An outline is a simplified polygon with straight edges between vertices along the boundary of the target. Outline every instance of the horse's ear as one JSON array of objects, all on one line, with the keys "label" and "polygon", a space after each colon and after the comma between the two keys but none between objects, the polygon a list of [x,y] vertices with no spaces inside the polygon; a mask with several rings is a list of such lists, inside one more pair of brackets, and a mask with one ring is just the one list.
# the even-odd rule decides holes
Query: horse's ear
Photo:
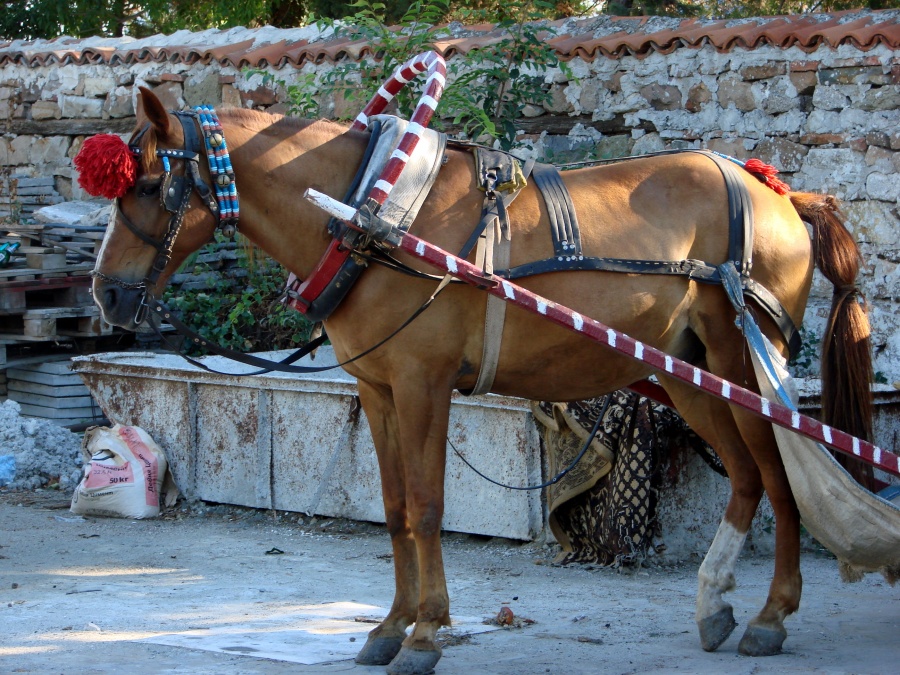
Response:
[{"label": "horse's ear", "polygon": [[138,126],[142,126],[145,122],[149,122],[155,129],[159,138],[162,139],[167,137],[170,129],[170,123],[169,116],[163,105],[153,92],[147,88],[142,86],[138,88],[140,92],[138,99],[136,114]]}]

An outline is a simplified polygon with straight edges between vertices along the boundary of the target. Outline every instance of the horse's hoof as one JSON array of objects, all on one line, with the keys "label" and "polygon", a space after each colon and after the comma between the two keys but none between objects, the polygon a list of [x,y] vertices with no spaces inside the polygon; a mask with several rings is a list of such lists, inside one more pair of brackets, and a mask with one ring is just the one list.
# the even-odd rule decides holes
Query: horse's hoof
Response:
[{"label": "horse's hoof", "polygon": [[388,675],[429,675],[434,672],[434,667],[441,657],[442,653],[439,647],[432,650],[423,650],[403,647],[387,668]]},{"label": "horse's hoof", "polygon": [[733,615],[733,609],[729,606],[720,610],[714,614],[697,622],[701,643],[702,649],[708,652],[715,651],[731,634],[737,625]]},{"label": "horse's hoof", "polygon": [[356,663],[362,665],[387,665],[391,662],[401,649],[403,637],[375,637],[369,638],[364,646],[355,658]]},{"label": "horse's hoof", "polygon": [[786,630],[782,627],[774,628],[750,624],[744,634],[739,644],[738,650],[740,654],[747,656],[769,656],[781,653],[783,643],[787,636]]}]

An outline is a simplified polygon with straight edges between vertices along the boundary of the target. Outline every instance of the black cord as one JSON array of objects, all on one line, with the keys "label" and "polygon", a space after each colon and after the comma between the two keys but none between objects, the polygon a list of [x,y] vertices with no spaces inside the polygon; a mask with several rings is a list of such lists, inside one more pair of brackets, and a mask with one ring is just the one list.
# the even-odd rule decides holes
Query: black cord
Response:
[{"label": "black cord", "polygon": [[461,454],[453,443],[448,437],[447,441],[458,457],[473,471],[482,478],[495,485],[512,490],[534,490],[541,489],[556,484],[576,466],[584,456],[596,435],[603,420],[611,404],[613,396],[609,394],[597,419],[589,435],[576,458],[570,464],[553,478],[539,485],[527,486],[512,486],[501,483],[490,478],[482,473],[477,469]]}]

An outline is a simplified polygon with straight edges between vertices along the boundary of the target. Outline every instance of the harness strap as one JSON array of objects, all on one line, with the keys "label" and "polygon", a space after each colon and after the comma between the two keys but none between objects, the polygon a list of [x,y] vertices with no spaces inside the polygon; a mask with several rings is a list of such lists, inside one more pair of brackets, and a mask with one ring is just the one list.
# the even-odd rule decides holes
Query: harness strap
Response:
[{"label": "harness strap", "polygon": [[709,158],[715,162],[722,173],[725,183],[728,196],[729,218],[729,249],[728,258],[735,266],[742,277],[749,277],[752,264],[752,254],[754,230],[752,201],[736,165],[729,160],[707,151],[695,151]]},{"label": "harness strap", "polygon": [[[509,266],[511,253],[511,228],[508,211],[508,207],[521,192],[521,187],[503,195],[498,194],[492,189],[486,190],[484,214],[469,241],[477,234],[479,252],[476,257],[476,264],[488,274],[492,274],[495,265],[505,270]],[[507,302],[488,294],[485,313],[485,323],[481,364],[475,386],[467,395],[478,395],[486,393],[492,388],[498,365],[506,312]],[[522,183],[530,176],[535,164],[534,160],[529,159],[521,169]],[[467,258],[468,250],[459,257]],[[464,249],[471,247],[468,241]],[[494,253],[496,242],[496,256]]]},{"label": "harness strap", "polygon": [[533,174],[535,182],[544,198],[550,221],[555,255],[558,260],[577,260],[582,254],[579,225],[572,200],[568,190],[563,182],[559,171],[555,166],[544,164],[536,164]]}]

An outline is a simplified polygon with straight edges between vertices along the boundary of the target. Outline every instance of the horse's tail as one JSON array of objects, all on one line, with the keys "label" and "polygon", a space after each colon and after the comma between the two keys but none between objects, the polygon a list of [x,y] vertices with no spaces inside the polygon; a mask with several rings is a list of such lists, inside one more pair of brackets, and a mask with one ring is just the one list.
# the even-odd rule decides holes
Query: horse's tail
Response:
[{"label": "horse's tail", "polygon": [[[846,228],[838,200],[834,196],[791,192],[789,198],[802,219],[811,224],[815,264],[834,287],[829,320],[822,341],[821,365],[823,422],[865,440],[872,440],[872,408],[871,385],[874,381],[870,340],[870,328],[864,299],[856,285],[856,277],[863,262],[858,246]],[[871,468],[864,465],[867,470],[861,473],[854,467],[842,462],[860,483],[871,489]]]}]

